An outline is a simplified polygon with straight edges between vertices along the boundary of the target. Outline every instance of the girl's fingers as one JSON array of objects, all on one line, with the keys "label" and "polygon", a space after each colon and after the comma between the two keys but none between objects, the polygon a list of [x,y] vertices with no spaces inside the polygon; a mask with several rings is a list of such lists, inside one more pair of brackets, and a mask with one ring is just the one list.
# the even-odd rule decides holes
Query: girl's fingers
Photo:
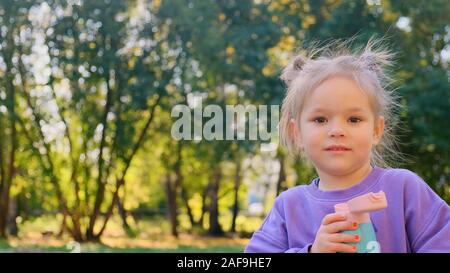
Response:
[{"label": "girl's fingers", "polygon": [[352,234],[334,233],[336,234],[331,234],[329,238],[330,241],[336,243],[356,243],[360,241],[360,236],[356,234]]},{"label": "girl's fingers", "polygon": [[325,216],[322,221],[322,225],[328,225],[334,222],[338,221],[342,221],[346,219],[346,218],[345,214],[339,213],[333,213]]},{"label": "girl's fingers", "polygon": [[348,253],[353,253],[357,252],[357,247],[352,245],[340,243],[331,243],[331,249],[333,252]]},{"label": "girl's fingers", "polygon": [[331,234],[336,233],[338,233],[345,230],[354,230],[358,228],[358,224],[356,222],[344,221],[338,221],[340,222],[335,222],[328,225],[324,226],[324,228],[326,232]]}]

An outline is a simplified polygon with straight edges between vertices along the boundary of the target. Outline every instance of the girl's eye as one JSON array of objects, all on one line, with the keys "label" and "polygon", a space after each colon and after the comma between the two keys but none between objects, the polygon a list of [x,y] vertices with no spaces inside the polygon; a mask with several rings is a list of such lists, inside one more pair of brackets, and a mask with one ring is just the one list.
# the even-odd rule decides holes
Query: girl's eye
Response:
[{"label": "girl's eye", "polygon": [[322,117],[318,117],[314,119],[314,122],[317,123],[325,123],[326,122],[326,118]]},{"label": "girl's eye", "polygon": [[353,117],[349,118],[349,121],[352,123],[357,123],[361,121],[361,119],[357,117]]}]

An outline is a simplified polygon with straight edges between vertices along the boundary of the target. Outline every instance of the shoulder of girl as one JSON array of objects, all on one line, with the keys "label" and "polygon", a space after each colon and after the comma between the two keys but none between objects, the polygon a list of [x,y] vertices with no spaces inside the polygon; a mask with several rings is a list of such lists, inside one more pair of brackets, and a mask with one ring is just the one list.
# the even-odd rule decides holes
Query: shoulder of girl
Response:
[{"label": "shoulder of girl", "polygon": [[406,182],[424,182],[424,180],[416,173],[408,169],[396,168],[389,168],[382,174],[382,178],[384,179],[395,180],[403,180]]},{"label": "shoulder of girl", "polygon": [[418,189],[416,190],[425,189],[430,189],[429,184],[420,176],[416,173],[412,171],[407,169],[396,168],[386,169],[386,172],[382,175],[382,179],[388,181],[388,183],[394,183],[402,185],[403,188],[408,189]]},{"label": "shoulder of girl", "polygon": [[302,195],[306,192],[307,185],[299,185],[295,186],[285,190],[278,195],[277,199],[282,200],[297,199]]}]

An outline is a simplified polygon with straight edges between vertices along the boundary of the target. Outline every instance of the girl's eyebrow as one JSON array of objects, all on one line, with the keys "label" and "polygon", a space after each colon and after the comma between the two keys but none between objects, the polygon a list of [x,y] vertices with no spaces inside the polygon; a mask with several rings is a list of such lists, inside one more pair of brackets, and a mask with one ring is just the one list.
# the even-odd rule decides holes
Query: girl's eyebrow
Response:
[{"label": "girl's eyebrow", "polygon": [[[363,108],[357,107],[353,107],[346,109],[345,112],[365,112]],[[325,112],[329,112],[329,110],[325,108],[321,108],[319,107],[317,108],[313,108],[310,112],[310,113]]]},{"label": "girl's eyebrow", "polygon": [[348,109],[347,108],[346,112],[364,112],[366,111],[362,108],[358,107],[353,107]]}]

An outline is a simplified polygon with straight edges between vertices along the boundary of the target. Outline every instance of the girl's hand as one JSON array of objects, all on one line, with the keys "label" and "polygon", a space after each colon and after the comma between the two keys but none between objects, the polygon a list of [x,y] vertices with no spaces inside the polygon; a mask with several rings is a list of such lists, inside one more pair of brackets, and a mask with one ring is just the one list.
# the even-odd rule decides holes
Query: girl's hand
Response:
[{"label": "girl's hand", "polygon": [[342,214],[338,213],[334,213],[326,215],[323,219],[322,223],[318,231],[314,242],[310,250],[310,253],[334,253],[338,252],[351,253],[355,253],[357,250],[356,246],[349,245],[343,243],[356,243],[360,240],[359,235],[350,234],[346,234],[338,233],[344,230],[352,230],[357,229],[358,225],[359,224],[346,221],[346,216]]}]

